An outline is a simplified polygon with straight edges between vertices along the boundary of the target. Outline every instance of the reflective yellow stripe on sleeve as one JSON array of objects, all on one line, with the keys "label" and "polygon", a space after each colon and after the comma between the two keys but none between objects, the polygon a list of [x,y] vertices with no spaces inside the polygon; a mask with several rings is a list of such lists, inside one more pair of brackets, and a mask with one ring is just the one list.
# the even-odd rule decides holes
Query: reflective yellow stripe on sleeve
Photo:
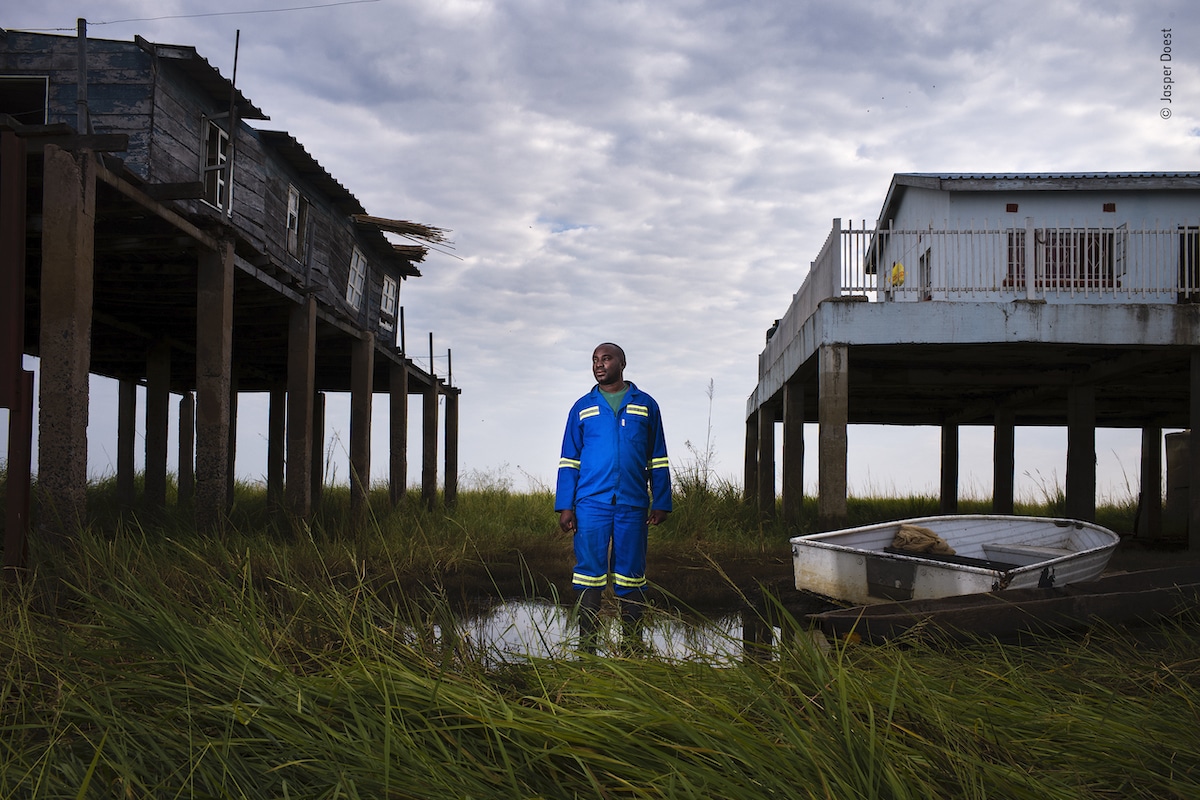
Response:
[{"label": "reflective yellow stripe on sleeve", "polygon": [[559,468],[565,468],[580,469],[581,461],[577,459],[573,459],[562,457],[559,463]]},{"label": "reflective yellow stripe on sleeve", "polygon": [[669,458],[664,456],[665,457],[657,457],[652,459],[650,463],[650,469],[669,468]]}]

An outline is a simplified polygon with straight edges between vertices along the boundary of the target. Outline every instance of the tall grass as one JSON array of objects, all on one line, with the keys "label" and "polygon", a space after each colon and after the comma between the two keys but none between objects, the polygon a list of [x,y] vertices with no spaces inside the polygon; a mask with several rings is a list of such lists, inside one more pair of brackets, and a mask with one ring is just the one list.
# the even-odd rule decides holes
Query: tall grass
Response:
[{"label": "tall grass", "polygon": [[[1104,629],[1080,640],[1048,641],[1040,648],[901,646],[819,648],[788,618],[778,659],[720,668],[698,663],[613,659],[537,660],[491,668],[463,641],[442,635],[438,610],[371,587],[365,580],[291,583],[286,565],[275,565],[280,578],[264,585],[249,558],[232,551],[220,566],[182,543],[135,541],[124,547],[87,533],[66,576],[74,591],[69,611],[55,618],[37,613],[29,596],[8,586],[3,593],[0,688],[0,795],[17,797],[839,797],[1194,797],[1200,789],[1200,664],[1196,620],[1192,615],[1136,643]],[[194,578],[187,586],[138,566],[158,546]]]},{"label": "tall grass", "polygon": [[[331,491],[311,527],[298,529],[277,520],[261,496],[242,486],[224,536],[196,536],[184,515],[151,525],[135,514],[93,523],[66,554],[34,547],[35,572],[20,584],[0,584],[0,797],[90,797],[457,797],[1188,798],[1200,796],[1200,623],[1193,610],[1137,636],[1100,627],[1085,636],[1021,648],[985,642],[953,649],[933,643],[819,647],[800,622],[777,609],[782,636],[773,658],[718,666],[695,661],[578,657],[498,664],[467,637],[454,635],[456,613],[444,591],[445,576],[457,570],[488,569],[543,545],[559,557],[570,545],[556,534],[549,493],[514,493],[506,486],[482,485],[462,494],[455,509],[429,513],[413,500],[392,511],[383,492],[373,494],[367,523],[351,525],[346,494]],[[786,532],[749,517],[738,491],[718,482],[707,491],[683,489],[672,523],[655,534],[661,547],[698,547],[718,554],[786,544]]]}]

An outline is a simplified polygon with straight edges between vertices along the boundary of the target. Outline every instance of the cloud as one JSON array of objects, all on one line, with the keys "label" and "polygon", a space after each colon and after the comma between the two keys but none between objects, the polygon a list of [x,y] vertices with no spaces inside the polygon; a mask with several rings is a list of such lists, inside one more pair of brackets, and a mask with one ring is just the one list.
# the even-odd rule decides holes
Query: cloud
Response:
[{"label": "cloud", "polygon": [[[8,26],[73,25],[80,13],[93,19],[92,35],[192,44],[228,77],[239,30],[238,86],[273,119],[263,126],[287,130],[373,213],[453,228],[454,256],[434,253],[402,290],[410,352],[427,361],[427,334],[433,331],[438,367],[452,349],[455,383],[462,387],[461,471],[515,465],[547,482],[552,478],[565,408],[589,386],[588,359],[595,342],[614,338],[630,351],[630,377],[657,397],[665,410],[669,444],[677,460],[688,457],[683,441],[704,441],[710,412],[720,470],[740,474],[746,396],[753,388],[765,329],[784,313],[835,218],[874,221],[894,171],[1184,170],[1196,164],[1197,107],[1180,103],[1169,123],[1157,117],[1159,28],[1174,26],[1180,89],[1200,85],[1198,9],[1179,0],[1142,3],[936,2],[856,0],[844,3],[720,0],[394,0],[287,12],[167,19],[174,15],[246,10],[180,0],[168,10],[158,3],[49,1],[7,10]],[[890,471],[886,443],[870,438],[870,480],[903,489],[907,470]],[[239,446],[239,472],[264,473],[255,445]],[[964,463],[986,475],[985,454],[964,453]],[[142,22],[102,26],[104,20],[140,18]],[[711,409],[704,388],[716,385]]]}]

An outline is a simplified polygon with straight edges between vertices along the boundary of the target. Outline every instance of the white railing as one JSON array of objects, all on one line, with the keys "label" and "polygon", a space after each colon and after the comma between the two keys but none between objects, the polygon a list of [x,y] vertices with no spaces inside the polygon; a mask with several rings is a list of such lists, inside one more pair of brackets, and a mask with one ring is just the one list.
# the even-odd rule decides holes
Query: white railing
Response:
[{"label": "white railing", "polygon": [[852,298],[875,302],[959,300],[986,301],[1039,300],[1058,303],[1161,303],[1200,302],[1200,221],[1166,226],[1040,226],[1029,217],[1019,224],[970,226],[955,230],[914,230],[841,227],[841,219],[834,219],[831,231],[783,317],[772,327],[760,359],[760,370],[779,359],[821,302],[834,298]]},{"label": "white railing", "polygon": [[[849,228],[841,231],[839,290],[827,297],[858,295],[881,301],[1038,299],[1053,302],[1175,303],[1200,294],[1200,220],[1197,224],[1132,228],[1128,226],[1038,226],[1031,218],[1018,225],[985,225],[956,230],[920,230]],[[826,277],[810,275],[805,284],[815,276],[819,286]]]}]

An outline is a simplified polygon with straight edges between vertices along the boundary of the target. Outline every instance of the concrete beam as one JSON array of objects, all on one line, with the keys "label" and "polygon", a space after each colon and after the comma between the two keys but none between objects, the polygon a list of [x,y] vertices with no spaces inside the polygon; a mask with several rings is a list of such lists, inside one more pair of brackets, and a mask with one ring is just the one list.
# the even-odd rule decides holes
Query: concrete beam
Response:
[{"label": "concrete beam", "polygon": [[822,344],[819,350],[818,391],[819,450],[818,522],[821,529],[827,530],[845,527],[847,518],[848,399],[849,395],[848,362],[848,347],[840,344]]},{"label": "concrete beam", "polygon": [[389,379],[389,492],[391,504],[395,507],[404,499],[407,486],[408,409],[408,367],[406,362],[391,364]]},{"label": "concrete beam", "polygon": [[1163,532],[1163,440],[1162,427],[1145,427],[1141,433],[1141,444],[1139,494],[1139,509],[1136,529],[1139,537],[1149,540],[1161,539]]},{"label": "concrete beam", "polygon": [[1192,350],[1189,364],[1190,374],[1189,378],[1190,390],[1189,404],[1188,467],[1188,546],[1191,551],[1200,551],[1200,350]]},{"label": "concrete beam", "polygon": [[776,513],[775,474],[775,404],[765,404],[759,408],[757,451],[759,456],[757,475],[757,494],[756,505],[760,518],[764,520],[774,520]]},{"label": "concrete beam", "polygon": [[1068,439],[1066,476],[1066,512],[1068,517],[1094,522],[1096,514],[1096,456],[1095,441],[1096,391],[1094,385],[1072,386],[1068,391],[1067,427]]},{"label": "concrete beam", "polygon": [[177,508],[186,509],[192,505],[195,494],[195,458],[194,454],[195,436],[195,398],[191,392],[186,392],[179,401],[178,444],[177,471],[178,469]]},{"label": "concrete beam", "polygon": [[[307,520],[312,512],[312,474],[314,470],[313,447],[315,381],[316,317],[316,299],[310,296],[292,309],[289,321],[287,396],[287,450],[285,484],[285,502],[290,513],[296,518]],[[319,470],[320,455],[314,461]]]},{"label": "concrete beam", "polygon": [[25,340],[25,296],[27,164],[25,142],[12,131],[2,131],[0,135],[0,408],[17,409],[19,405]]},{"label": "concrete beam", "polygon": [[944,423],[941,427],[940,501],[940,509],[943,514],[958,514],[959,440],[959,430],[957,425],[950,423]]},{"label": "concrete beam", "polygon": [[453,507],[457,500],[458,478],[458,436],[459,414],[459,393],[452,391],[448,391],[445,396],[446,407],[445,411],[444,430],[445,449],[444,460],[444,495],[445,503],[448,508]]},{"label": "concrete beam", "polygon": [[1015,492],[1015,416],[1009,409],[996,409],[994,416],[993,468],[993,487],[992,510],[994,514],[1014,514]]},{"label": "concrete beam", "polygon": [[10,388],[9,402],[11,406],[8,423],[8,438],[5,511],[4,556],[3,564],[5,579],[12,579],[27,567],[28,541],[30,510],[34,384],[32,372],[22,370]]},{"label": "concrete beam", "polygon": [[352,343],[351,364],[350,451],[350,500],[351,514],[356,526],[363,522],[368,505],[370,483],[371,429],[373,400],[374,352],[375,338],[373,333],[367,332]]},{"label": "concrete beam", "polygon": [[324,393],[318,392],[313,395],[312,406],[312,426],[310,440],[310,449],[309,489],[311,513],[316,513],[319,509],[323,500],[324,479],[324,452],[326,417],[326,397]]},{"label": "concrete beam", "polygon": [[429,511],[436,507],[437,476],[438,381],[432,377],[423,397],[422,452],[422,503]]},{"label": "concrete beam", "polygon": [[118,505],[124,511],[132,510],[136,500],[135,478],[136,474],[135,456],[136,446],[137,384],[132,380],[120,380],[118,384],[117,453],[116,487]]},{"label": "concrete beam", "polygon": [[267,499],[269,505],[276,508],[282,505],[284,494],[284,473],[286,461],[287,395],[286,386],[274,388],[269,392],[267,470]]},{"label": "concrete beam", "polygon": [[66,544],[77,536],[86,514],[87,464],[87,429],[89,413],[89,378],[94,264],[94,237],[96,188],[94,156],[86,150],[75,155],[49,144],[44,150],[44,165],[40,342],[38,489],[43,499],[40,520],[48,540],[55,544]]},{"label": "concrete beam", "polygon": [[150,347],[147,358],[147,373],[144,478],[144,494],[147,508],[162,510],[166,508],[169,411],[169,400],[171,355],[170,346],[162,341]]},{"label": "concrete beam", "polygon": [[226,240],[215,250],[201,250],[197,274],[196,442],[196,489],[195,518],[197,530],[223,530],[231,499],[228,490],[229,460],[231,435],[230,400],[232,368],[232,342],[234,263],[233,242]]},{"label": "concrete beam", "polygon": [[784,385],[783,433],[782,452],[782,494],[783,520],[790,529],[800,526],[803,506],[805,445],[804,440],[804,386],[802,382],[794,378]]},{"label": "concrete beam", "polygon": [[746,504],[757,503],[758,467],[758,418],[761,412],[758,406],[749,414],[746,421],[745,436],[743,493]]},{"label": "concrete beam", "polygon": [[237,374],[231,370],[229,385],[229,429],[227,453],[226,487],[228,508],[232,508],[236,483],[237,426],[239,410],[239,383]]}]

